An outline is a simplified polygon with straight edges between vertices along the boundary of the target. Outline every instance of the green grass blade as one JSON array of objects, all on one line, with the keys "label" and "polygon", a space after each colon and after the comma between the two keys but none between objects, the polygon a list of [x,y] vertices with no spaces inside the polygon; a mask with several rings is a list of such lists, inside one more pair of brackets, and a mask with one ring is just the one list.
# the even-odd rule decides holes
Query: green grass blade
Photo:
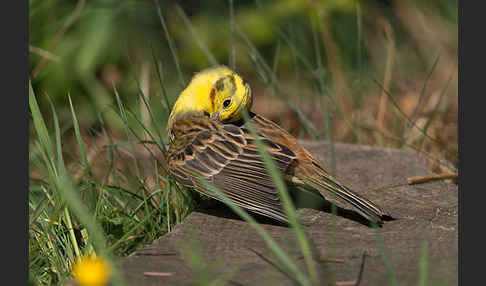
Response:
[{"label": "green grass blade", "polygon": [[[50,138],[46,138],[48,135],[47,129],[44,123],[32,89],[29,94],[29,103],[33,118],[35,130],[39,138],[39,146],[45,166],[49,167],[48,172],[50,186],[55,189],[55,194],[59,195],[67,205],[68,209],[64,207],[65,213],[64,213],[68,228],[72,229],[72,223],[69,223],[70,217],[69,211],[72,211],[77,220],[84,225],[90,234],[90,242],[94,245],[97,252],[102,256],[107,258],[113,266],[113,285],[122,285],[122,278],[115,264],[112,263],[113,259],[110,253],[105,252],[107,243],[102,230],[89,210],[84,204],[78,190],[74,185],[66,169],[63,159],[58,157],[57,164],[53,164],[55,158],[53,144]],[[54,238],[49,243],[49,247],[55,251],[60,251],[62,248],[64,253],[71,257],[71,264],[74,257],[69,247],[67,247],[68,238],[64,234],[58,233],[54,233],[51,235],[46,235],[48,239]],[[65,259],[66,256],[61,253],[49,252],[47,259],[51,260],[58,268],[59,273],[70,268]],[[57,116],[55,116],[56,142],[57,146],[62,146],[61,141],[59,127],[57,120]],[[55,231],[51,226],[50,230],[45,228],[44,233]],[[75,245],[76,241],[71,232],[72,243]],[[62,151],[58,148],[58,156],[62,157]],[[52,153],[44,152],[44,150],[52,150]],[[60,203],[56,200],[51,200],[58,205]],[[55,262],[62,258],[62,263]],[[59,276],[59,280],[62,280],[62,276]],[[52,218],[47,217],[50,222]],[[54,247],[59,245],[60,247]]]},{"label": "green grass blade", "polygon": [[[443,98],[445,97],[446,93],[447,92],[453,77],[451,75],[448,80],[446,84],[440,93],[438,101],[429,117],[428,117],[426,122],[424,125],[423,129],[423,133],[426,134],[428,129],[435,118],[442,103]],[[422,136],[418,145],[418,146],[422,146],[423,143],[425,139],[425,136]]]},{"label": "green grass blade", "polygon": [[[297,48],[295,44],[292,41],[281,29],[277,27],[276,31],[279,36],[287,45],[291,49],[292,55],[293,53],[297,57],[307,70],[315,70],[315,68],[310,60],[305,57]],[[336,110],[341,118],[343,118],[355,137],[358,137],[359,132],[355,126],[348,117],[348,116],[341,108],[337,103],[337,101],[333,95],[329,92],[325,86],[318,82],[321,89],[321,93],[325,93],[333,103],[336,108]],[[315,127],[314,130],[315,132]]]},{"label": "green grass blade", "polygon": [[245,210],[240,207],[236,205],[219,189],[209,182],[201,178],[200,180],[203,185],[215,195],[218,199],[222,201],[227,205],[250,225],[263,239],[267,245],[287,269],[294,275],[296,280],[302,285],[310,285],[310,283],[306,276],[299,269],[292,260],[278,244]]},{"label": "green grass blade", "polygon": [[363,65],[363,50],[362,46],[363,40],[363,30],[362,9],[361,4],[359,1],[355,1],[356,7],[356,12],[357,34],[357,60],[358,78],[358,82],[360,85],[362,81]]},{"label": "green grass blade", "polygon": [[[130,143],[130,134],[129,129],[130,129],[124,106],[120,98],[115,86],[113,86],[114,91],[116,99],[120,113],[120,116],[123,122],[125,133],[128,140]],[[137,178],[141,179],[141,175],[139,165],[136,156],[134,156],[133,159],[136,172]],[[132,154],[135,154],[134,143],[130,144],[130,145],[132,152]]]},{"label": "green grass blade", "polygon": [[68,94],[68,98],[70,106],[75,134],[79,149],[84,165],[85,170],[89,170],[89,167],[87,155],[82,138],[80,131],[79,124],[72,102],[70,94]]},{"label": "green grass blade", "polygon": [[199,35],[195,29],[194,26],[183,10],[180,6],[176,4],[175,9],[192,35],[192,36],[196,41],[198,45],[205,55],[208,60],[210,64],[214,66],[219,65],[218,61],[216,59],[209,49],[206,44],[205,45],[199,36]]},{"label": "green grass blade", "polygon": [[418,268],[419,268],[418,279],[418,286],[426,286],[428,285],[427,280],[428,282],[428,246],[426,241],[424,241],[421,249]]},{"label": "green grass blade", "polygon": [[234,8],[234,0],[228,0],[229,2],[229,6],[230,36],[230,47],[229,58],[228,63],[229,61],[229,67],[234,70],[235,70],[236,66],[236,56],[235,35],[235,29]]},{"label": "green grass blade", "polygon": [[312,31],[314,43],[314,46],[316,57],[318,76],[319,90],[321,97],[322,106],[324,117],[323,115],[325,129],[325,133],[324,138],[330,142],[331,164],[331,174],[334,175],[336,174],[336,162],[334,146],[334,142],[332,134],[332,120],[329,114],[328,104],[327,99],[325,95],[326,87],[324,81],[324,69],[322,63],[322,59],[320,50],[319,45],[319,39],[317,35],[317,28],[315,22],[313,25]]},{"label": "green grass blade", "polygon": [[185,82],[184,77],[181,70],[179,62],[179,58],[177,54],[177,50],[175,46],[174,42],[169,33],[164,19],[162,15],[161,9],[158,0],[154,0],[159,18],[164,31],[165,36],[168,42],[169,48],[175,63],[180,83],[181,87],[184,87],[186,83]]},{"label": "green grass blade", "polygon": [[275,49],[274,56],[274,58],[272,66],[272,73],[275,74],[277,73],[278,66],[280,58],[281,48],[281,43],[279,40]]},{"label": "green grass blade", "polygon": [[415,118],[417,114],[418,110],[422,103],[428,83],[439,61],[440,55],[438,55],[432,66],[432,67],[427,76],[424,83],[420,93],[419,98],[409,119],[402,136],[402,147],[403,145],[407,139],[410,130],[413,125],[415,125]]},{"label": "green grass blade", "polygon": [[276,76],[268,65],[265,61],[263,57],[258,50],[248,38],[241,30],[237,25],[236,30],[239,37],[245,42],[248,47],[250,51],[250,56],[251,60],[255,63],[257,69],[257,73],[261,76],[265,84],[273,91],[270,95],[274,98],[274,93],[279,94],[283,96],[285,101],[289,108],[297,114],[299,120],[302,124],[302,126],[311,137],[315,137],[317,131],[313,123],[309,120],[305,114],[293,101],[289,99],[287,94],[279,87],[278,81]]},{"label": "green grass blade", "polygon": [[59,123],[55,109],[53,104],[48,95],[47,97],[48,101],[51,108],[53,119],[54,126],[55,130],[55,137],[57,156],[57,164],[58,166],[65,163],[64,162],[64,161],[62,153],[62,147],[60,139],[61,137],[61,133]]},{"label": "green grass blade", "polygon": [[375,226],[376,233],[376,237],[378,244],[381,255],[382,254],[384,265],[385,263],[386,270],[388,274],[390,283],[389,285],[393,286],[397,286],[398,282],[394,273],[392,264],[391,259],[387,250],[385,246],[383,237],[381,233],[380,234],[380,229]]},{"label": "green grass blade", "polygon": [[[59,124],[55,110],[52,102],[49,97],[49,102],[51,107],[53,116],[55,131],[55,140],[57,148],[57,160],[58,158],[57,167],[58,169],[65,165],[63,159],[61,139]],[[76,259],[81,257],[81,252],[75,235],[73,226],[71,220],[70,213],[68,208],[64,208],[64,219],[68,229],[69,234],[72,247],[76,255]]]},{"label": "green grass blade", "polygon": [[107,252],[111,253],[115,251],[120,245],[122,243],[130,236],[134,234],[136,230],[140,228],[145,225],[145,223],[151,219],[152,219],[152,215],[156,213],[154,209],[150,214],[149,216],[147,216],[143,219],[135,224],[132,228],[125,232],[124,233],[122,237],[107,248]]},{"label": "green grass blade", "polygon": [[[152,111],[152,109],[145,96],[140,84],[139,80],[135,77],[136,84],[137,82],[137,87],[139,91],[139,98],[142,100],[145,107],[146,108],[149,115],[151,124],[153,124],[156,134],[157,132],[158,138],[157,142],[160,141],[164,142],[163,141],[162,137],[159,131],[161,128]],[[151,136],[153,140],[155,140],[154,136]],[[145,124],[144,127],[146,127]]]},{"label": "green grass blade", "polygon": [[[142,139],[138,137],[136,133],[132,131],[132,132],[136,138],[137,138],[139,143],[143,143],[143,145],[147,150],[150,154],[151,153],[154,158],[156,158],[156,157],[152,152],[151,150],[147,148],[145,144],[150,143],[157,145],[157,146],[164,156],[166,156],[166,152],[165,143],[162,141],[157,140],[151,129],[148,128],[132,111],[128,110],[128,114],[130,114],[137,122],[149,136],[152,140],[153,141],[142,140]],[[132,141],[129,142],[129,144],[133,145],[135,143]]]},{"label": "green grass blade", "polygon": [[107,257],[111,262],[113,270],[114,285],[122,285],[123,279],[119,270],[113,262],[114,260],[111,253],[107,252],[107,243],[103,233],[104,233],[101,227],[90,213],[89,209],[81,202],[83,201],[74,187],[64,166],[60,166],[60,182],[63,187],[63,194],[69,207],[73,212],[81,224],[85,226],[90,235],[90,241],[97,253],[104,257]]},{"label": "green grass blade", "polygon": [[[41,113],[30,81],[29,82],[29,105],[34,125],[34,129],[35,129],[39,138],[40,145],[46,148],[46,154],[48,158],[55,158],[52,141],[47,129],[45,122]],[[51,162],[52,165],[55,162]]]},{"label": "green grass blade", "polygon": [[33,224],[34,222],[38,220],[41,214],[44,210],[46,207],[48,198],[44,197],[38,203],[32,207],[32,211],[29,212],[30,216],[29,221],[29,226]]},{"label": "green grass blade", "polygon": [[288,191],[286,185],[281,176],[281,175],[272,159],[266,150],[265,146],[259,137],[254,127],[251,123],[248,113],[244,110],[243,116],[250,132],[253,137],[260,153],[264,160],[265,166],[271,176],[272,180],[274,183],[280,194],[285,211],[289,219],[290,224],[295,233],[297,238],[308,269],[309,274],[313,282],[317,282],[317,276],[315,264],[312,256],[311,249],[307,236],[303,230],[298,220],[296,210]]},{"label": "green grass blade", "polygon": [[424,132],[423,128],[415,124],[415,122],[410,121],[410,120],[407,115],[403,112],[394,98],[387,90],[385,90],[383,86],[375,79],[374,82],[383,90],[390,100],[390,101],[394,107],[398,112],[407,122],[416,128],[417,128],[417,130],[421,131],[424,136],[425,137],[435,143],[439,146],[441,146],[442,150],[449,154],[451,156],[457,156],[457,153],[449,150],[444,146],[444,144]]},{"label": "green grass blade", "polygon": [[162,95],[165,101],[166,106],[168,113],[169,114],[172,109],[172,105],[169,100],[168,98],[168,94],[166,86],[166,84],[164,84],[164,80],[161,61],[157,59],[153,50],[152,49],[152,53],[153,61],[156,67],[157,79],[158,77],[160,88],[161,86]]}]

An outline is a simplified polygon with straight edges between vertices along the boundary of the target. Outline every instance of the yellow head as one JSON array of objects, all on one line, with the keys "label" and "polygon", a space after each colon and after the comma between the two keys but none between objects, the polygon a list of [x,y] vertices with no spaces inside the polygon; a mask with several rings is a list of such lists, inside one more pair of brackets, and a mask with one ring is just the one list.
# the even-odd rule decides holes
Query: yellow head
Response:
[{"label": "yellow head", "polygon": [[242,117],[242,111],[245,110],[249,111],[252,104],[252,97],[249,85],[236,73],[225,66],[218,66],[203,70],[195,75],[187,87],[179,96],[175,104],[169,117],[168,128],[170,133],[173,123],[184,115],[189,114],[199,114],[218,119],[225,123],[238,122]]}]

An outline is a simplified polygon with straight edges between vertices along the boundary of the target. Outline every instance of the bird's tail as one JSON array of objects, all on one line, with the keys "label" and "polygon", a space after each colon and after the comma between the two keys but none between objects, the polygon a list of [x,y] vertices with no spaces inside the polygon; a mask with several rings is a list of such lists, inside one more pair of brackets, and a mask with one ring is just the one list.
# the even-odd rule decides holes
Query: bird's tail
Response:
[{"label": "bird's tail", "polygon": [[380,225],[383,223],[383,218],[389,217],[388,213],[383,210],[377,205],[341,184],[332,179],[325,171],[320,168],[316,173],[318,173],[304,179],[303,178],[304,185],[312,188],[318,191],[327,199],[336,199],[347,203],[354,207],[356,211],[371,222]]}]

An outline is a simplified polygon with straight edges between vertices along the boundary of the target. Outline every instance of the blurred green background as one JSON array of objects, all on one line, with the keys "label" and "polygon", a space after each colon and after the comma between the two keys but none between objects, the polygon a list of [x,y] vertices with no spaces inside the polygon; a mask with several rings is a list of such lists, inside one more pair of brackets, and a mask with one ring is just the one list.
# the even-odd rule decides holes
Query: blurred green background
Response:
[{"label": "blurred green background", "polygon": [[[322,138],[347,142],[398,147],[404,146],[397,138],[407,137],[406,142],[412,143],[425,127],[434,144],[421,143],[418,149],[442,155],[455,164],[457,160],[452,154],[457,154],[457,49],[458,43],[457,0],[416,1],[357,1],[353,0],[305,1],[163,1],[141,0],[30,0],[29,14],[30,22],[30,79],[42,108],[46,111],[46,94],[53,100],[62,122],[69,117],[67,95],[71,96],[78,112],[81,125],[87,129],[95,127],[101,116],[115,131],[121,127],[110,110],[115,104],[115,88],[124,103],[136,110],[141,87],[159,114],[168,113],[161,97],[164,88],[171,104],[193,74],[203,68],[218,63],[232,66],[248,80],[257,96],[253,109],[288,127],[295,136],[316,139]],[[262,65],[267,65],[273,73],[272,78],[262,72]],[[397,112],[402,113],[421,129],[415,129]],[[326,128],[325,110],[330,114],[330,127]],[[164,82],[160,84],[156,68],[161,71]],[[302,130],[302,120],[312,127]],[[328,96],[327,102],[321,100],[323,94]],[[440,153],[444,147],[451,152]]]}]

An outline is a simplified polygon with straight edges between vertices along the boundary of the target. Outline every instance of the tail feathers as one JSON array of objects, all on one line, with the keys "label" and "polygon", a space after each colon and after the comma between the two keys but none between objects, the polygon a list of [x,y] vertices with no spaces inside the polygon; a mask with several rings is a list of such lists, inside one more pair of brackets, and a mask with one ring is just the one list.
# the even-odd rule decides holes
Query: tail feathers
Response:
[{"label": "tail feathers", "polygon": [[388,216],[388,214],[375,204],[369,200],[359,195],[348,188],[334,181],[327,176],[319,174],[319,178],[307,178],[304,180],[305,184],[321,193],[327,199],[337,198],[337,199],[348,203],[355,208],[355,210],[365,218],[374,223],[381,225],[384,217]]}]

